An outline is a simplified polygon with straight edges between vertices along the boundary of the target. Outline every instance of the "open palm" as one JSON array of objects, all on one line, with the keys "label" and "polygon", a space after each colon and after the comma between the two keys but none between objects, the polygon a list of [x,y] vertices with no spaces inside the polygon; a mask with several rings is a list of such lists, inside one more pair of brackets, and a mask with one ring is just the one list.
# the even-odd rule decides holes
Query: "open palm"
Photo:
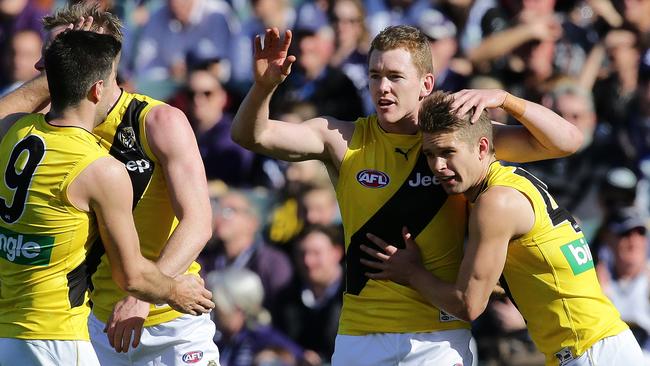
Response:
[{"label": "open palm", "polygon": [[264,40],[264,46],[262,46],[262,40],[260,35],[256,35],[255,42],[254,56],[255,62],[254,69],[255,81],[270,87],[274,87],[281,83],[289,74],[292,63],[296,60],[295,56],[288,56],[288,49],[291,43],[292,35],[291,30],[286,30],[284,34],[284,39],[280,39],[280,34],[277,28],[266,29]]}]

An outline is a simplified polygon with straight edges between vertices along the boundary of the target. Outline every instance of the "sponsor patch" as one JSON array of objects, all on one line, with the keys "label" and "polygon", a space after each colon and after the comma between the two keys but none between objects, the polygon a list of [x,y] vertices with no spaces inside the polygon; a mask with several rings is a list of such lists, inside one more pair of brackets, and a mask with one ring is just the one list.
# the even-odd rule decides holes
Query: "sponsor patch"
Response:
[{"label": "sponsor patch", "polygon": [[445,322],[458,321],[461,320],[452,315],[442,310],[439,310],[439,321],[441,322]]},{"label": "sponsor patch", "polygon": [[203,352],[201,351],[191,351],[184,354],[183,354],[182,358],[183,362],[190,364],[199,362],[203,357]]},{"label": "sponsor patch", "polygon": [[560,249],[567,260],[572,270],[574,275],[578,275],[594,267],[593,259],[588,245],[584,237],[583,237],[564,245]]},{"label": "sponsor patch", "polygon": [[0,257],[10,262],[17,264],[39,266],[47,266],[50,262],[54,239],[53,237],[33,235],[15,233],[13,231],[0,228]]},{"label": "sponsor patch", "polygon": [[558,360],[558,366],[564,366],[568,364],[570,362],[575,359],[571,351],[568,347],[566,347],[559,351],[559,352],[555,353],[555,355]]},{"label": "sponsor patch", "polygon": [[365,169],[357,173],[356,178],[359,183],[364,186],[370,188],[382,188],[388,185],[390,181],[389,177],[386,173],[376,170]]}]

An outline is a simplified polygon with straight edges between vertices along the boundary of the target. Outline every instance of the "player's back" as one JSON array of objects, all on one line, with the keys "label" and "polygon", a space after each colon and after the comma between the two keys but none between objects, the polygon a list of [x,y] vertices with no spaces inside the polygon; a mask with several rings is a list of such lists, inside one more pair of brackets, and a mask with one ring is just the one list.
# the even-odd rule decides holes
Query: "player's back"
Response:
[{"label": "player's back", "polygon": [[73,340],[88,340],[87,317],[89,312],[87,290],[86,255],[98,235],[94,216],[75,207],[67,198],[67,188],[83,169],[99,158],[109,155],[98,143],[95,136],[80,127],[59,127],[48,124],[42,114],[32,114],[19,119],[4,137],[0,146],[0,337],[28,339]]},{"label": "player's back", "polygon": [[526,320],[532,338],[540,350],[547,355],[547,364],[579,355],[602,338],[615,335],[628,328],[621,320],[617,310],[603,293],[597,279],[588,245],[580,228],[567,211],[557,205],[547,191],[545,184],[523,169],[514,167],[505,167],[495,161],[490,167],[487,186],[505,186],[514,188],[526,196],[532,204],[535,216],[534,226],[528,233],[509,243],[507,258],[504,268],[502,282]]}]

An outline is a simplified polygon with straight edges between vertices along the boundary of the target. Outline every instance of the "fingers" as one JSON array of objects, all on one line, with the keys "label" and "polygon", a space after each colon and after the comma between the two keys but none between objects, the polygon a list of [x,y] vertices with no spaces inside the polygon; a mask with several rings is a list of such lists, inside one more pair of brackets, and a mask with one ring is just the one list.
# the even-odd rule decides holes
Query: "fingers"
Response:
[{"label": "fingers", "polygon": [[291,30],[286,30],[284,35],[284,39],[282,45],[282,50],[286,52],[287,52],[290,46],[292,38],[292,34]]},{"label": "fingers", "polygon": [[287,57],[286,57],[282,65],[282,74],[288,76],[290,73],[292,64],[296,61],[296,57],[292,55]]},{"label": "fingers", "polygon": [[256,35],[254,41],[254,52],[257,56],[258,55],[262,52],[262,40],[260,35]]},{"label": "fingers", "polygon": [[140,341],[142,333],[142,327],[138,327],[134,329],[134,332],[132,346],[133,348],[137,348],[140,343]]},{"label": "fingers", "polygon": [[92,16],[88,16],[88,17],[84,23],[83,22],[82,27],[81,29],[85,31],[90,31],[93,23],[93,18]]},{"label": "fingers", "polygon": [[113,347],[116,351],[117,352],[122,352],[122,339],[124,335],[125,328],[123,323],[121,322],[120,322],[115,325],[113,335],[109,340],[109,341]]},{"label": "fingers", "polygon": [[380,248],[385,251],[389,244],[388,244],[380,238],[371,233],[367,233],[366,236],[366,237]]},{"label": "fingers", "polygon": [[373,261],[365,259],[366,258],[361,258],[360,261],[362,264],[368,267],[382,271],[386,268],[385,264],[382,262]]},{"label": "fingers", "polygon": [[365,245],[360,245],[360,249],[371,256],[382,261],[387,261],[390,257],[390,256],[386,254],[370,248]]}]

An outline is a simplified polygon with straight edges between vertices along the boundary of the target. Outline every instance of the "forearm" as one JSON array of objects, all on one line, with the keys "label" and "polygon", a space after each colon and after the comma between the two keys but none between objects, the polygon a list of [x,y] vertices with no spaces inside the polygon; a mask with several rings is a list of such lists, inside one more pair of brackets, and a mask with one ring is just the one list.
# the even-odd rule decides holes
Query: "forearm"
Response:
[{"label": "forearm", "polygon": [[424,268],[416,271],[412,274],[408,285],[415,290],[432,305],[439,309],[441,309],[462,320],[469,321],[469,316],[462,291],[458,290],[456,284],[447,282],[441,280],[425,269]]},{"label": "forearm", "polygon": [[10,93],[0,99],[0,119],[3,119],[9,115],[14,113],[27,112],[29,113],[41,111],[49,102],[49,90],[46,77],[43,74],[29,81]]},{"label": "forearm", "polygon": [[269,123],[269,113],[271,97],[275,88],[266,88],[255,82],[242,102],[234,118],[231,130],[231,135],[233,140],[244,147],[253,150],[255,146],[259,144],[261,135]]},{"label": "forearm", "polygon": [[182,220],[169,238],[156,263],[161,272],[170,277],[175,277],[186,272],[190,265],[198,256],[203,249],[209,237],[210,233],[209,226],[207,231],[203,228],[193,222],[189,222],[189,220]]},{"label": "forearm", "polygon": [[543,151],[547,158],[557,158],[572,154],[578,150],[582,144],[583,137],[581,132],[577,127],[546,107],[508,94],[502,107],[511,115],[515,118],[527,129],[534,140],[531,142]]},{"label": "forearm", "polygon": [[125,279],[124,290],[134,297],[147,302],[156,304],[165,303],[172,296],[172,292],[174,287],[172,278],[162,273],[154,263],[144,258],[137,265],[137,269],[133,268],[136,272],[132,274],[126,274]]}]

